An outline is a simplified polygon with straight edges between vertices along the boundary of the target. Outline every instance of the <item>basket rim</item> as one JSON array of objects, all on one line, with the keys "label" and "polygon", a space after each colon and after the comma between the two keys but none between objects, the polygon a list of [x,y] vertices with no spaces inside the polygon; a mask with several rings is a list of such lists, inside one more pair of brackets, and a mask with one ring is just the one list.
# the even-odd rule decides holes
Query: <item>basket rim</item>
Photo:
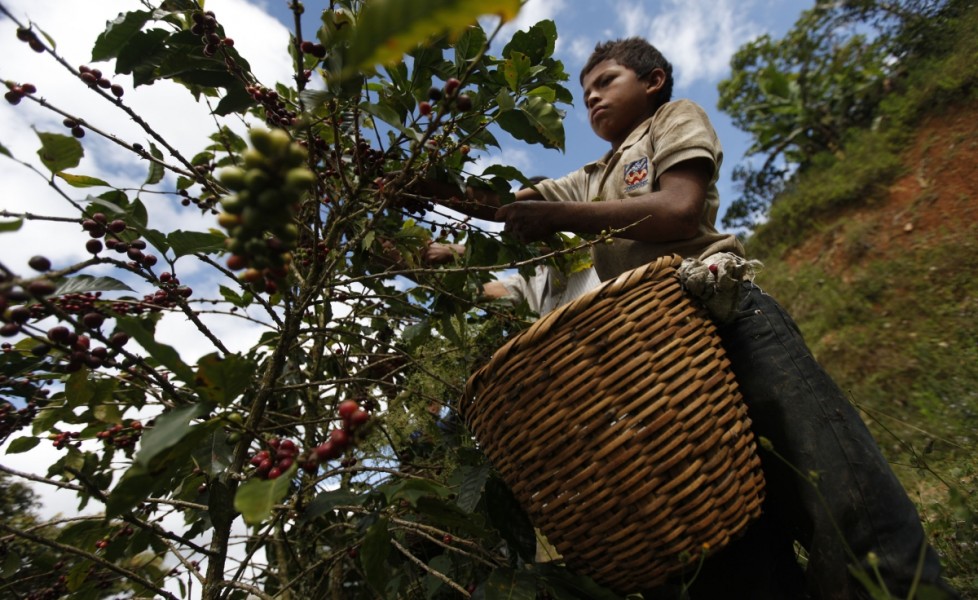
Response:
[{"label": "basket rim", "polygon": [[518,352],[526,345],[531,345],[540,337],[547,335],[550,330],[569,318],[587,310],[609,295],[617,295],[633,288],[651,279],[660,279],[666,274],[674,272],[684,259],[680,255],[672,254],[659,257],[654,261],[625,272],[613,279],[606,280],[596,287],[570,302],[559,307],[542,316],[528,328],[516,334],[494,352],[489,360],[471,374],[466,383],[463,403],[470,400],[479,381],[485,374],[495,370],[508,359],[511,354]]}]

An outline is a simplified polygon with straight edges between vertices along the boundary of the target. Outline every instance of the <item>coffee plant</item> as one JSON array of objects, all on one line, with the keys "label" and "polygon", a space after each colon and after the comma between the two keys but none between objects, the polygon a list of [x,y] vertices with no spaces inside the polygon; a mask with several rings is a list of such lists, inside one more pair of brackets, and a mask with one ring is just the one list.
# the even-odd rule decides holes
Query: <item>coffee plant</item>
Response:
[{"label": "coffee plant", "polygon": [[[9,55],[0,69],[12,115],[31,104],[56,114],[64,128],[37,131],[39,167],[0,144],[0,153],[39,175],[38,184],[58,195],[74,216],[0,211],[0,236],[17,236],[25,220],[44,221],[79,238],[78,260],[65,264],[44,256],[42,240],[25,266],[0,259],[0,433],[8,455],[57,451],[55,462],[28,474],[0,464],[5,475],[51,493],[74,495],[83,514],[47,523],[0,522],[2,588],[24,598],[516,598],[599,598],[613,595],[556,565],[535,564],[533,527],[451,410],[472,368],[528,321],[522,309],[480,298],[481,286],[503,267],[530,268],[547,254],[516,245],[433,202],[423,181],[489,187],[506,196],[527,177],[511,165],[475,170],[475,156],[498,147],[499,135],[558,150],[563,144],[560,106],[571,101],[562,64],[554,59],[555,25],[547,20],[497,41],[497,32],[520,10],[520,0],[333,0],[320,12],[291,1],[294,24],[286,48],[294,69],[289,81],[259,81],[216,14],[194,0],[139,1],[93,35],[91,57],[64,56],[41,23],[27,21],[0,3],[0,35],[17,36],[25,53],[37,52],[79,87],[143,129],[142,141],[128,140],[27,81],[6,79],[18,58]],[[153,125],[174,115],[137,113],[130,101],[149,85],[165,80],[182,87],[214,121],[193,155],[179,151]],[[110,144],[149,165],[145,183],[136,189],[77,172],[82,157]],[[210,346],[205,352],[161,341],[159,331],[174,319],[188,321]],[[466,244],[466,256],[449,267],[423,264],[421,250],[433,241]],[[214,329],[222,318],[254,332],[250,349],[236,352]],[[180,230],[162,226],[155,207],[167,201],[180,212]]]}]

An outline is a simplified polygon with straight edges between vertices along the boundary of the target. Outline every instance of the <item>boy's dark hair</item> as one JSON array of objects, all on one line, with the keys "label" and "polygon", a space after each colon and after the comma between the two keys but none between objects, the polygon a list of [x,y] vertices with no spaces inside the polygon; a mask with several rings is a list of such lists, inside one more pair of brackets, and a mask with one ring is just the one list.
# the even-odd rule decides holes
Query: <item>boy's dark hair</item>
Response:
[{"label": "boy's dark hair", "polygon": [[659,106],[671,100],[673,85],[672,65],[661,53],[660,51],[646,40],[638,37],[627,38],[598,43],[581,72],[580,79],[582,84],[585,76],[599,63],[611,59],[635,72],[640,79],[646,79],[653,69],[662,68],[666,75],[666,79],[657,99]]}]

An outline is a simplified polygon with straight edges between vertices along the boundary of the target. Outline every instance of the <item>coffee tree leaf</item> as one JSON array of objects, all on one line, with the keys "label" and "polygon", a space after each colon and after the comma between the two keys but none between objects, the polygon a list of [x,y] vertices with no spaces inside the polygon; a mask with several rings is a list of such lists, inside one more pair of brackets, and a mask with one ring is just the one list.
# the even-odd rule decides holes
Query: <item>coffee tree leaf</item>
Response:
[{"label": "coffee tree leaf", "polygon": [[232,445],[228,443],[228,433],[222,428],[217,428],[193,453],[195,463],[205,472],[213,477],[220,474],[231,464],[232,456]]},{"label": "coffee tree leaf", "polygon": [[213,111],[215,115],[222,116],[226,116],[235,113],[240,113],[255,105],[256,101],[246,90],[245,86],[236,85],[228,87],[225,94],[217,105]]},{"label": "coffee tree leaf", "polygon": [[547,589],[555,600],[625,600],[623,597],[600,585],[587,576],[576,574],[565,567],[551,562],[534,564],[534,570],[537,574],[538,584]]},{"label": "coffee tree leaf", "polygon": [[275,479],[264,480],[256,478],[250,479],[238,488],[234,500],[234,507],[242,516],[247,525],[258,525],[268,518],[276,504],[284,498],[290,486],[292,477],[297,469],[297,465],[293,464],[290,469]]},{"label": "coffee tree leaf", "polygon": [[0,233],[10,232],[14,232],[20,230],[23,224],[23,219],[18,219],[11,221],[0,221]]},{"label": "coffee tree leaf", "polygon": [[509,568],[498,568],[491,573],[486,583],[484,590],[486,600],[535,600],[537,596],[536,578],[526,571],[519,571]]},{"label": "coffee tree leaf", "polygon": [[521,52],[513,52],[503,65],[503,75],[511,91],[519,94],[522,83],[530,73],[531,65],[529,57]]},{"label": "coffee tree leaf", "polygon": [[367,4],[359,16],[353,35],[343,74],[347,77],[380,64],[387,65],[400,61],[407,52],[438,34],[458,34],[465,31],[480,15],[497,14],[505,21],[511,20],[519,12],[522,2],[518,0],[414,0],[408,3],[401,0],[376,0]]},{"label": "coffee tree leaf", "polygon": [[84,155],[84,150],[81,143],[75,137],[61,134],[37,131],[38,136],[42,144],[37,153],[42,163],[54,174],[77,166]]},{"label": "coffee tree leaf", "polygon": [[520,105],[519,110],[526,115],[528,121],[543,139],[543,145],[564,151],[564,132],[561,112],[551,103],[538,96],[530,96],[525,102]]},{"label": "coffee tree leaf", "polygon": [[134,11],[121,14],[114,20],[107,22],[105,30],[98,36],[92,49],[92,62],[103,61],[118,57],[134,35],[140,31],[153,14],[148,11]]},{"label": "coffee tree leaf", "polygon": [[158,183],[163,179],[165,172],[163,165],[164,155],[154,143],[150,143],[150,155],[157,160],[153,161],[149,161],[149,171],[146,179],[143,185],[154,185]]},{"label": "coffee tree leaf", "polygon": [[157,68],[168,51],[167,42],[170,36],[170,32],[163,29],[152,29],[145,31],[139,31],[134,34],[120,53],[115,63],[116,74],[132,74],[134,87],[151,84],[160,78],[157,72]]},{"label": "coffee tree leaf", "polygon": [[[433,558],[428,562],[428,566],[431,571],[445,575],[451,573],[453,566],[452,559],[444,554],[439,554]],[[429,571],[425,578],[426,599],[436,598],[438,593],[445,585],[444,581]]]},{"label": "coffee tree leaf", "polygon": [[558,36],[555,23],[551,20],[541,20],[527,30],[518,30],[514,32],[508,43],[504,46],[502,53],[503,58],[509,58],[516,53],[521,53],[527,56],[531,64],[539,64],[545,59],[553,55],[555,48],[556,40]]},{"label": "coffee tree leaf", "polygon": [[72,407],[92,406],[99,405],[111,400],[117,385],[114,379],[106,378],[94,378],[89,370],[85,369],[72,373],[65,385],[65,395],[68,405]]},{"label": "coffee tree leaf", "polygon": [[234,354],[223,356],[213,352],[201,358],[197,364],[198,368],[195,379],[196,389],[201,396],[221,406],[228,406],[245,391],[250,384],[257,367],[255,362]]},{"label": "coffee tree leaf", "polygon": [[488,480],[485,487],[486,507],[491,525],[495,527],[510,546],[514,550],[525,560],[532,561],[535,555],[536,545],[536,539],[531,521],[509,488],[499,478],[493,477]]},{"label": "coffee tree leaf", "polygon": [[146,241],[160,252],[165,254],[170,248],[169,244],[167,242],[166,234],[154,229],[147,228],[142,231],[142,234]]},{"label": "coffee tree leaf", "polygon": [[139,450],[134,459],[135,463],[148,468],[154,459],[163,452],[180,443],[192,430],[191,420],[204,415],[211,411],[212,405],[201,402],[176,408],[157,417],[153,426],[147,429],[143,435]]},{"label": "coffee tree leaf", "polygon": [[194,253],[214,254],[225,250],[224,241],[226,237],[215,233],[177,230],[170,233],[167,237],[167,242],[177,258]]},{"label": "coffee tree leaf", "polygon": [[117,317],[117,327],[126,333],[147,351],[152,358],[171,371],[178,379],[192,386],[194,382],[194,372],[180,357],[178,352],[172,347],[156,341],[154,333],[155,327],[151,321],[143,319],[142,320],[129,317]]},{"label": "coffee tree leaf", "polygon": [[73,294],[89,292],[108,291],[134,291],[130,287],[121,281],[108,276],[76,275],[78,276],[68,277],[59,280],[57,288],[53,295],[58,296],[68,294]]},{"label": "coffee tree leaf", "polygon": [[322,515],[334,511],[338,506],[361,505],[367,496],[344,489],[340,489],[330,490],[322,492],[310,501],[305,510],[302,516],[302,522],[310,521]]},{"label": "coffee tree leaf", "polygon": [[17,438],[10,442],[7,449],[6,454],[16,454],[26,452],[34,448],[40,443],[40,439],[38,437],[28,436]]},{"label": "coffee tree leaf", "polygon": [[470,513],[474,511],[483,494],[486,482],[488,479],[492,468],[487,464],[483,464],[476,466],[466,466],[459,468],[462,472],[462,479],[456,503],[463,511]]},{"label": "coffee tree leaf", "polygon": [[426,520],[442,528],[463,532],[474,537],[485,537],[490,535],[490,530],[485,527],[485,520],[481,514],[467,513],[460,508],[451,500],[431,497],[423,497],[417,501],[417,510],[419,514],[425,515]]},{"label": "coffee tree leaf", "polygon": [[412,506],[416,506],[419,499],[423,497],[447,497],[452,495],[452,489],[430,480],[414,479],[403,479],[387,485],[382,486],[378,489],[387,497],[389,504],[393,504],[401,500],[407,500]]},{"label": "coffee tree leaf", "polygon": [[388,526],[388,519],[380,518],[369,527],[360,548],[359,556],[366,580],[370,586],[379,592],[384,591],[387,578],[385,564],[392,548]]},{"label": "coffee tree leaf", "polygon": [[94,187],[111,187],[111,185],[103,180],[95,177],[59,172],[54,174],[73,187],[79,188]]},{"label": "coffee tree leaf", "polygon": [[121,514],[137,505],[151,494],[156,484],[163,479],[157,474],[151,474],[143,465],[133,464],[122,476],[119,481],[109,493],[105,505],[106,516],[110,517]]}]

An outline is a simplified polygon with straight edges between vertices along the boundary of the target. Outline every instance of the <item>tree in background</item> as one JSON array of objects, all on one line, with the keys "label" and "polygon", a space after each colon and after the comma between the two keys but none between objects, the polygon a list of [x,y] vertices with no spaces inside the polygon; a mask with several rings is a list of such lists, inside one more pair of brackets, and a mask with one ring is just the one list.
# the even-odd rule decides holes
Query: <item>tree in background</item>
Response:
[{"label": "tree in background", "polygon": [[734,168],[733,179],[738,182],[742,195],[733,202],[722,220],[726,227],[751,228],[765,217],[768,208],[793,174],[808,168],[823,154],[841,155],[848,129],[873,126],[878,106],[886,94],[897,88],[908,61],[940,49],[942,24],[959,12],[965,3],[949,0],[915,0],[900,2],[865,0],[838,2],[819,0],[813,8],[804,12],[791,30],[780,40],[764,34],[741,48],[731,60],[731,77],[719,83],[719,108],[731,115],[735,125],[752,135],[753,142],[746,153],[750,161]]},{"label": "tree in background", "polygon": [[[61,568],[66,577],[40,597],[280,598],[531,597],[542,588],[556,598],[612,596],[555,566],[527,567],[535,551],[532,527],[470,439],[433,413],[458,398],[467,372],[526,320],[507,306],[482,303],[478,292],[496,269],[554,259],[508,243],[410,192],[420,178],[448,178],[507,192],[526,177],[512,166],[495,166],[474,177],[471,153],[494,146],[500,133],[555,149],[563,146],[560,104],[571,100],[562,64],[552,57],[557,33],[549,20],[512,35],[498,57],[488,54],[495,34],[475,21],[482,13],[514,18],[519,0],[336,1],[316,15],[293,1],[294,27],[287,49],[295,68],[291,82],[259,82],[219,17],[192,0],[136,4],[97,33],[89,62],[62,55],[40,24],[21,21],[0,3],[0,34],[20,38],[24,51],[42,53],[78,83],[79,92],[98,96],[143,129],[143,140],[126,140],[56,101],[28,81],[5,80],[10,105],[32,102],[59,115],[65,129],[37,132],[39,167],[0,145],[4,159],[20,162],[64,200],[69,216],[2,211],[1,235],[16,236],[25,219],[47,221],[58,235],[77,235],[84,259],[59,265],[39,253],[26,265],[0,263],[3,351],[0,355],[0,430],[10,455],[53,446],[60,454],[39,476],[0,469],[75,498],[91,515],[47,527],[26,513],[0,523],[8,592]],[[182,153],[152,126],[165,115],[137,114],[127,101],[142,88],[165,79],[180,85],[214,116],[214,128],[194,153]],[[146,164],[144,183],[137,190],[74,171],[96,141],[107,141]],[[174,316],[191,321],[211,347],[199,359],[158,340],[158,329]],[[420,249],[431,240],[467,245],[462,267],[429,269],[419,262]],[[219,319],[234,319],[255,335],[248,351],[233,351],[213,330]],[[164,202],[181,211],[182,229],[162,229],[156,214]],[[32,560],[12,550],[18,544],[31,546]]]}]

